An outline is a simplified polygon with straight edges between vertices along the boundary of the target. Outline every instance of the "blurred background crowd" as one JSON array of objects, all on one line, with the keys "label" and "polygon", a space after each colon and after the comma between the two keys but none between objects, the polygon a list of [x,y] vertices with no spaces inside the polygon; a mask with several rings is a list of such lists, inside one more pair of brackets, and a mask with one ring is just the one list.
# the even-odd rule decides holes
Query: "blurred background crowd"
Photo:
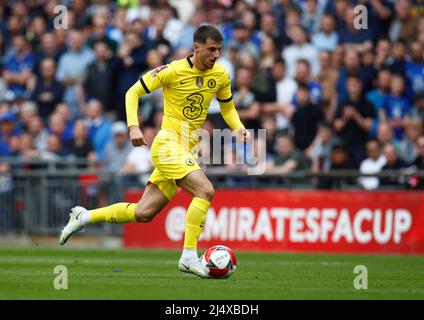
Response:
[{"label": "blurred background crowd", "polygon": [[[223,50],[220,61],[230,72],[235,104],[242,120],[248,129],[266,129],[266,146],[267,172],[282,175],[299,170],[319,172],[344,169],[358,169],[362,173],[372,174],[383,170],[409,168],[424,169],[424,8],[420,1],[404,0],[179,0],[92,0],[38,0],[14,1],[0,0],[0,157],[16,158],[16,163],[37,159],[52,161],[67,159],[84,159],[111,172],[134,173],[152,170],[149,147],[132,148],[127,136],[124,99],[126,91],[146,71],[191,55],[193,31],[202,24],[210,24],[219,28],[224,36]],[[162,115],[162,91],[158,90],[140,100],[140,122],[149,145],[160,127]],[[220,114],[218,102],[213,100],[205,127],[209,131],[227,128]],[[395,185],[407,183],[396,178],[382,179],[365,176],[358,181],[364,189],[373,189],[381,185]],[[56,5],[65,5],[67,29],[55,29]],[[354,28],[358,18],[353,9],[359,4],[367,8],[367,19],[361,21],[362,29]],[[13,170],[14,162],[0,162],[0,172]],[[320,179],[316,185],[321,188],[331,188],[332,180]],[[242,166],[227,165],[228,172],[244,170]],[[407,181],[411,187],[420,186],[420,181]],[[260,151],[257,140],[248,146]],[[243,148],[227,156],[239,157]],[[214,151],[202,149],[203,156]]]}]

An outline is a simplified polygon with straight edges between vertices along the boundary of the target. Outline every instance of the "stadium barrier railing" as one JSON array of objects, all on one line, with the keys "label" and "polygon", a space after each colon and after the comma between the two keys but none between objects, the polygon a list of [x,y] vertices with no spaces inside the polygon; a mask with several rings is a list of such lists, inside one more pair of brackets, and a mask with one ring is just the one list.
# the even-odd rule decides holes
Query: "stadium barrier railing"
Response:
[{"label": "stadium barrier railing", "polygon": [[[89,162],[85,159],[81,159],[50,161],[35,160],[25,161],[14,158],[0,158],[0,164],[7,164],[7,170],[3,165],[0,174],[0,234],[11,233],[54,235],[58,233],[68,220],[69,209],[76,205],[80,205],[89,208],[95,208],[124,200],[124,193],[130,189],[138,190],[144,188],[149,172],[130,174],[124,174],[120,172],[108,172],[101,168],[101,164]],[[314,190],[321,189],[358,190],[362,189],[358,182],[359,177],[375,177],[390,182],[379,187],[379,190],[412,190],[420,187],[424,180],[424,171],[411,168],[400,170],[389,170],[374,174],[361,174],[356,170],[338,170],[323,172],[313,172],[309,170],[301,170],[283,175],[278,175],[265,173],[260,175],[248,175],[244,172],[238,171],[229,171],[223,167],[203,168],[216,189],[299,189]],[[87,234],[122,235],[122,229],[121,225],[103,224],[97,224],[87,230]]]}]

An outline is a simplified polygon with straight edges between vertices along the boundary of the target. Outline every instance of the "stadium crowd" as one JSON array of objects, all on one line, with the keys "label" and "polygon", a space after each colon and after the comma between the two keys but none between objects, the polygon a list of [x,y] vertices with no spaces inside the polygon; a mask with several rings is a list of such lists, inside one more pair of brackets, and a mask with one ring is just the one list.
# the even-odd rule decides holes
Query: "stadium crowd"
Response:
[{"label": "stadium crowd", "polygon": [[[361,0],[192,0],[193,8],[186,6],[191,1],[145,0],[70,0],[66,1],[46,0],[10,1],[2,0],[0,6],[0,156],[25,161],[36,159],[52,161],[59,159],[82,159],[101,164],[105,171],[128,173],[144,172],[153,169],[148,147],[133,148],[128,140],[125,119],[125,92],[145,72],[173,60],[188,57],[192,49],[192,34],[197,27],[205,23],[217,26],[224,36],[223,50],[220,61],[229,71],[232,79],[233,97],[241,119],[249,129],[267,129],[266,146],[267,172],[283,175],[296,170],[310,169],[316,172],[341,169],[358,169],[363,173],[376,173],[386,169],[416,168],[424,169],[424,10],[417,1]],[[162,113],[162,93],[158,90],[140,100],[140,123],[149,144],[159,129]],[[205,127],[209,131],[227,127],[220,114],[218,102],[213,101]],[[380,179],[365,176],[358,181],[364,189],[378,188],[379,184],[395,185],[403,182],[396,179]],[[67,7],[67,29],[55,28],[56,6],[62,4]],[[365,28],[357,29],[356,5],[364,5],[368,12]],[[1,163],[0,171],[13,170],[13,164]],[[331,181],[320,180],[318,187],[331,188]],[[241,166],[227,165],[227,171],[244,170]],[[236,149],[231,156],[238,157],[243,150]],[[262,151],[257,141],[250,145]],[[202,149],[203,155],[214,151]]]}]

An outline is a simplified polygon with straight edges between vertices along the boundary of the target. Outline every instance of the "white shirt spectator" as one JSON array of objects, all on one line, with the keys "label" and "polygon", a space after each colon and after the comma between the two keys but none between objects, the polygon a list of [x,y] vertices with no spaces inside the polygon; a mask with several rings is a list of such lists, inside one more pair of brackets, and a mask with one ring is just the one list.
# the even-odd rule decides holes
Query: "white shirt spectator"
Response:
[{"label": "white shirt spectator", "polygon": [[[277,98],[276,103],[286,104],[291,103],[296,92],[297,88],[297,82],[290,78],[287,77],[280,81],[276,83]],[[290,124],[290,120],[281,113],[276,114],[277,127],[279,130],[287,128]]]},{"label": "white shirt spectator", "polygon": [[[381,156],[376,160],[374,160],[370,158],[363,160],[360,166],[360,173],[367,174],[375,174],[380,172],[383,167],[387,162],[387,158],[383,155],[379,155]],[[379,178],[375,177],[360,177],[358,180],[359,184],[366,190],[370,190],[378,188],[379,184]]]},{"label": "white shirt spectator", "polygon": [[133,148],[128,155],[126,161],[126,167],[131,167],[133,171],[130,173],[141,173],[139,180],[142,185],[146,185],[151,172],[154,167],[151,157],[151,152],[149,148],[145,146],[140,146],[142,147]]},{"label": "white shirt spectator", "polygon": [[311,67],[311,72],[312,76],[316,76],[319,72],[319,66],[318,51],[312,44],[306,43],[301,46],[293,44],[284,49],[281,57],[285,60],[287,68],[287,77],[294,78],[296,70],[296,65],[298,60],[302,59],[306,59],[309,63]]}]

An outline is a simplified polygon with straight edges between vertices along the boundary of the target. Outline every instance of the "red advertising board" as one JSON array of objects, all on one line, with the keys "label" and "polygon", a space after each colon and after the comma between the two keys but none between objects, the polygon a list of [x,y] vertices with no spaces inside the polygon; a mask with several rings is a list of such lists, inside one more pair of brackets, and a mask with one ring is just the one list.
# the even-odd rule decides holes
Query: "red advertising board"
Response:
[{"label": "red advertising board", "polygon": [[[236,250],[269,251],[332,252],[345,253],[391,253],[424,254],[424,192],[390,191],[365,192],[359,191],[299,191],[277,190],[216,190],[212,205],[208,212],[205,226],[199,242],[199,249],[218,244],[224,244]],[[126,224],[124,230],[124,246],[129,247],[158,248],[172,248],[181,249],[183,244],[185,215],[192,197],[180,189],[176,196],[154,220],[148,224],[136,223]],[[126,201],[137,202],[142,193],[132,191],[127,193]]]}]

